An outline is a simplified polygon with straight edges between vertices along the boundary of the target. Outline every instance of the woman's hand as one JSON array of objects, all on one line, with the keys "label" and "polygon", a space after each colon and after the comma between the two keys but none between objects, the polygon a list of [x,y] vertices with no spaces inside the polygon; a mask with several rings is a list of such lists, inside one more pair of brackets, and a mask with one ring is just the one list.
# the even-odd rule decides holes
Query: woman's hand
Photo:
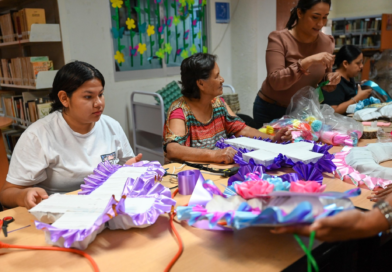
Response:
[{"label": "woman's hand", "polygon": [[317,64],[315,63],[321,64],[325,66],[325,68],[329,69],[333,66],[335,59],[335,55],[328,53],[325,52],[313,55],[312,55],[306,58],[301,62],[303,70],[307,70],[312,64]]},{"label": "woman's hand", "polygon": [[237,152],[236,150],[231,147],[230,147],[223,149],[215,150],[214,162],[219,163],[230,164],[234,162],[234,157]]},{"label": "woman's hand", "polygon": [[125,163],[127,165],[131,165],[140,161],[141,161],[142,157],[142,155],[140,152],[137,156],[130,159]]},{"label": "woman's hand", "polygon": [[30,209],[34,207],[38,204],[44,199],[46,199],[48,198],[48,194],[47,193],[44,189],[37,187],[33,187],[29,188],[23,189],[25,191],[23,195],[23,199],[24,207],[27,207],[25,208]]},{"label": "woman's hand", "polygon": [[357,94],[354,98],[356,102],[363,100],[367,98],[371,95],[372,89],[362,89],[359,83],[358,85],[358,90]]},{"label": "woman's hand", "polygon": [[374,202],[376,202],[380,200],[384,199],[389,195],[392,193],[392,183],[385,188],[381,190],[375,191],[372,192],[372,196],[368,196],[367,198]]},{"label": "woman's hand", "polygon": [[340,83],[341,79],[341,74],[338,72],[334,72],[332,73],[328,73],[327,75],[327,79],[329,82],[326,86],[322,87],[322,89],[328,92],[331,92],[335,90],[337,85]]},{"label": "woman's hand", "polygon": [[280,143],[281,142],[285,142],[290,141],[292,140],[292,136],[291,131],[289,131],[287,127],[279,130],[276,135],[272,138],[272,141]]},{"label": "woman's hand", "polygon": [[290,233],[295,233],[306,236],[309,236],[312,231],[316,231],[316,238],[320,240],[329,242],[363,238],[372,236],[388,228],[388,223],[379,210],[377,209],[367,212],[363,212],[356,210],[345,211],[333,216],[320,219],[316,221],[311,225],[307,225],[287,227],[279,227],[270,231],[275,234]]}]

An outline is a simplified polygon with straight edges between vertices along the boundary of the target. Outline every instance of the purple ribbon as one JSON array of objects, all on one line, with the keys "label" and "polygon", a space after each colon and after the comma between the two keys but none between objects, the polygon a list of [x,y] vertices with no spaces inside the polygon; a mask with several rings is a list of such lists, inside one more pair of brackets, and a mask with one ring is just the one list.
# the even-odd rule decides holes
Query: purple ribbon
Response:
[{"label": "purple ribbon", "polygon": [[185,170],[187,171],[182,171],[178,173],[178,185],[179,193],[182,195],[190,195],[194,192],[195,187],[200,174],[201,175],[199,170]]}]

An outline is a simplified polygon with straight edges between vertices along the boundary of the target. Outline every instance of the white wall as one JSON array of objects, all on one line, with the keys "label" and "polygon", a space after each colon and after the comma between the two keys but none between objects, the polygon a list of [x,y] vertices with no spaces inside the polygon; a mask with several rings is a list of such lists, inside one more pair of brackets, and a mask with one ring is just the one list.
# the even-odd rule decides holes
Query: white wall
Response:
[{"label": "white wall", "polygon": [[365,0],[332,0],[332,10],[330,14],[330,18],[351,17],[362,16],[375,15],[385,13],[392,13],[392,0],[371,0],[373,1]]},{"label": "white wall", "polygon": [[231,21],[231,26],[232,30],[231,35],[232,57],[232,83],[239,95],[241,108],[241,112],[249,115],[253,117],[253,103],[262,83],[266,77],[265,51],[267,46],[269,33],[276,29],[276,0],[232,0],[232,8],[239,4],[235,14]]},{"label": "white wall", "polygon": [[[132,142],[131,124],[129,114],[131,93],[137,90],[155,92],[173,80],[179,80],[180,76],[116,82],[114,80],[112,38],[110,32],[110,19],[109,0],[58,0],[63,41],[65,61],[80,60],[90,63],[101,71],[105,78],[106,82],[105,92],[106,104],[105,114],[110,116],[119,121]],[[266,76],[265,62],[264,60],[268,34],[275,29],[276,21],[276,0],[251,0],[241,1],[234,15],[234,9],[240,0],[225,0],[231,3],[231,10],[232,16],[230,24],[215,24],[215,0],[208,0],[209,8],[210,29],[209,40],[210,46],[209,51],[217,55],[221,73],[227,83],[234,85],[240,96],[241,112],[252,115],[253,102],[257,92]]]}]

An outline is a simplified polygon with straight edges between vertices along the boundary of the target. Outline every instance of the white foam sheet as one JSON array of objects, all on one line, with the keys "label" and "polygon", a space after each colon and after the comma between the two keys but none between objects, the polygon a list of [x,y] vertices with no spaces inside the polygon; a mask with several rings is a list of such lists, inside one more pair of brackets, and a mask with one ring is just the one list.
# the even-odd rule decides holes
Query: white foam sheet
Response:
[{"label": "white foam sheet", "polygon": [[155,199],[153,198],[127,198],[125,201],[125,210],[128,215],[118,215],[108,222],[109,229],[113,230],[118,229],[122,229],[126,230],[132,228],[143,228],[149,226],[149,224],[142,225],[138,225],[129,215],[145,213],[154,205]]},{"label": "white foam sheet", "polygon": [[346,163],[362,174],[367,175],[371,177],[376,177],[388,180],[392,180],[392,169],[387,167],[380,166],[379,163],[385,161],[392,159],[392,143],[374,143],[376,144],[371,144],[366,147],[356,147],[352,148],[348,154],[345,159]]},{"label": "white foam sheet", "polygon": [[392,119],[392,105],[387,105],[380,108],[368,108],[360,110],[354,113],[354,114],[353,118],[358,121],[366,121],[376,119],[383,117]]},{"label": "white foam sheet", "polygon": [[118,201],[121,197],[127,178],[131,178],[135,179],[139,177],[149,169],[146,167],[123,167],[118,170],[105,182],[99,187],[89,195],[96,196],[110,196],[115,195],[115,197]]},{"label": "white foam sheet", "polygon": [[224,142],[240,148],[246,148],[255,151],[244,154],[243,155],[244,160],[248,162],[252,157],[256,163],[265,165],[266,166],[273,164],[275,158],[280,154],[284,155],[289,158],[295,162],[301,161],[305,163],[309,163],[311,162],[315,163],[324,155],[312,151],[314,144],[306,142],[293,143],[284,145],[280,144],[272,143],[244,137],[240,137],[242,138],[230,139],[225,140]]},{"label": "white foam sheet", "polygon": [[98,197],[87,195],[70,195],[52,194],[48,199],[44,200],[36,206],[28,211],[38,220],[45,223],[52,223],[59,219],[66,213],[71,212],[96,213],[103,213],[105,208],[110,200],[110,197]]},{"label": "white foam sheet", "polygon": [[54,227],[61,229],[76,229],[80,230],[87,229],[91,228],[98,219],[103,214],[103,210],[100,214],[100,212],[67,212],[55,222],[51,225]]}]

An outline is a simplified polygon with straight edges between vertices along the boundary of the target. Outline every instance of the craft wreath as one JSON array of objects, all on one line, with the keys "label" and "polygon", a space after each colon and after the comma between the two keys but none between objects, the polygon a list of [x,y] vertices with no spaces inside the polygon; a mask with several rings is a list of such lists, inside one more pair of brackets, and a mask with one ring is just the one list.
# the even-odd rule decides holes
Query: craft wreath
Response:
[{"label": "craft wreath", "polygon": [[[355,208],[348,198],[360,195],[360,188],[353,189],[344,193],[330,192],[322,193],[325,187],[318,183],[310,181],[306,182],[298,180],[295,173],[278,177],[262,174],[261,167],[242,166],[236,178],[244,178],[244,181],[231,181],[223,194],[212,181],[203,179],[199,180],[188,206],[177,206],[177,215],[180,220],[187,220],[189,224],[199,227],[222,230],[218,224],[223,222],[230,228],[240,229],[252,226],[276,226],[307,223],[311,223],[315,220],[327,216],[331,216],[342,211]],[[207,222],[207,226],[201,223]]]},{"label": "craft wreath", "polygon": [[[256,149],[242,148],[240,146],[231,144],[230,139],[240,139],[233,136],[228,140],[222,138],[217,142],[216,147],[223,149],[229,147],[234,148],[237,152],[234,158],[234,162],[242,166],[246,165],[255,166],[260,166],[263,170],[263,172],[271,170],[276,170],[285,167],[291,167],[300,175],[302,180],[311,180],[311,175],[315,175],[315,172],[319,172],[319,175],[322,181],[322,173],[327,172],[331,173],[335,171],[336,167],[332,160],[334,159],[334,155],[327,152],[333,147],[330,145],[322,145],[309,141],[303,141],[299,143],[295,143],[285,142],[280,144],[276,143],[272,143],[271,139],[254,138],[251,140],[257,140],[283,146],[289,151],[289,146],[297,144],[306,144],[312,148],[304,149],[299,153],[317,153],[320,155],[316,160],[310,159],[307,161],[301,161],[298,159],[291,158],[281,153],[274,157],[267,163],[261,163],[252,158],[245,159],[248,153],[256,151],[254,150]],[[292,149],[290,154],[294,153],[298,154],[298,152],[292,152]],[[260,150],[260,154],[262,154],[264,150]],[[248,139],[250,138],[242,137]]]},{"label": "craft wreath", "polygon": [[37,228],[44,230],[47,243],[61,247],[85,249],[105,227],[112,229],[128,229],[134,227],[143,228],[155,223],[159,215],[170,211],[172,206],[176,203],[171,197],[170,190],[158,182],[164,174],[164,170],[158,162],[140,162],[130,166],[111,165],[108,161],[98,165],[93,174],[85,178],[85,184],[81,185],[82,191],[77,195],[65,195],[55,194],[28,211],[38,219],[45,222],[34,221]]},{"label": "craft wreath", "polygon": [[341,179],[347,181],[352,181],[357,186],[364,184],[371,190],[372,190],[378,186],[384,188],[392,183],[392,168],[383,167],[378,164],[392,159],[392,143],[374,143],[364,147],[345,148],[345,150],[336,154],[333,161],[337,167],[336,172]]}]

